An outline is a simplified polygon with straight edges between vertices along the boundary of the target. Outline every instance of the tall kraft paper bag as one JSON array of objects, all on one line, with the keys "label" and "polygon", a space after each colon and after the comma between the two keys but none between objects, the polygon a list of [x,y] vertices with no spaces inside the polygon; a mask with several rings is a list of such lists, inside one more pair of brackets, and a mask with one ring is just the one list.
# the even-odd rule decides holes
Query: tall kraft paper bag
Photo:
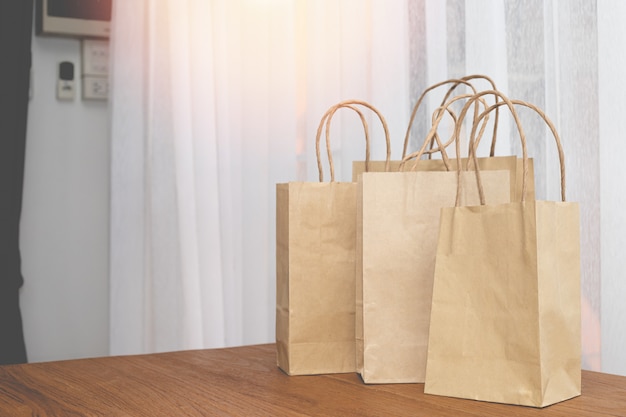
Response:
[{"label": "tall kraft paper bag", "polygon": [[[439,141],[437,134],[432,137],[437,140],[439,148],[417,151],[411,154],[407,154],[408,145],[413,122],[420,106],[427,94],[445,85],[450,85],[441,103],[442,108],[447,103],[449,99],[454,97],[452,94],[457,87],[463,85],[469,87],[474,93],[478,92],[471,81],[481,79],[485,80],[496,90],[493,80],[485,75],[476,74],[463,77],[459,79],[451,79],[434,84],[423,91],[413,108],[404,140],[402,160],[413,158],[418,154],[431,155],[441,151],[443,159],[428,159],[421,162],[413,170],[428,171],[445,171],[456,168],[456,158],[446,163],[447,158],[444,149],[453,143],[453,139],[443,144]],[[511,179],[511,195],[512,201],[521,201],[522,171],[522,160],[514,156],[495,156],[495,148],[497,136],[498,118],[498,109],[495,109],[495,121],[493,127],[492,139],[490,147],[490,156],[477,158],[478,164],[481,171],[496,170],[509,170]],[[396,172],[400,171],[401,160],[393,160],[389,161],[368,161],[368,167],[365,166],[365,161],[353,161],[353,182],[357,181],[360,174],[364,172],[380,172],[389,171]],[[529,174],[530,180],[527,185],[527,194],[530,198],[534,198],[534,183],[533,160],[529,157]],[[466,166],[469,158],[462,158],[461,163]],[[441,121],[440,116],[435,123]]]},{"label": "tall kraft paper bag", "polygon": [[[424,383],[435,254],[441,207],[454,206],[459,178],[465,186],[459,196],[461,204],[479,204],[474,172],[422,170],[421,165],[431,163],[418,159],[428,146],[438,127],[437,119],[413,162],[403,164],[412,168],[413,172],[364,172],[359,176],[357,204],[357,370],[365,383]],[[494,171],[483,174],[485,193],[489,202],[494,203],[510,202],[510,172],[506,170]],[[467,97],[459,96],[450,101],[456,101]]]},{"label": "tall kraft paper bag", "polygon": [[[365,119],[358,106],[370,107],[367,103],[356,101],[346,101],[330,108],[323,117],[317,132],[316,145],[320,178],[320,182],[293,182],[276,185],[277,207],[277,246],[276,250],[277,272],[276,337],[278,366],[288,375],[302,375],[355,372],[355,271],[356,249],[356,183],[335,182],[333,165],[330,157],[331,182],[323,182],[319,145],[322,127],[326,121],[326,138],[329,139],[330,118],[340,108],[349,108],[357,112],[365,128],[366,148],[369,149],[369,135]],[[387,126],[383,119],[385,131],[388,140]]]},{"label": "tall kraft paper bag", "polygon": [[564,159],[557,132],[545,114],[529,103],[505,99],[515,118],[522,139],[523,161],[527,161],[525,137],[513,105],[529,107],[539,113],[548,124],[557,141],[561,165],[562,202],[525,200],[507,204],[483,204],[473,207],[442,208],[435,270],[425,388],[425,393],[502,403],[542,407],[580,395],[581,391],[580,266],[579,208],[577,204],[565,202]]}]

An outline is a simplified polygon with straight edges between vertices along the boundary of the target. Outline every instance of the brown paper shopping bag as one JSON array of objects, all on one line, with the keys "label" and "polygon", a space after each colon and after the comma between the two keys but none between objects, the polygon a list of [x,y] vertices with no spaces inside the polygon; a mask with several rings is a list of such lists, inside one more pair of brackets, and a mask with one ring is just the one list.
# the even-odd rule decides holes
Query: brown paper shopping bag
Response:
[{"label": "brown paper shopping bag", "polygon": [[[441,207],[454,206],[459,174],[464,186],[460,204],[479,204],[474,172],[421,170],[420,165],[432,162],[426,159],[416,163],[414,172],[365,172],[360,175],[358,184],[357,211],[357,370],[365,383],[424,383],[435,255]],[[483,172],[483,187],[491,204],[510,202],[510,179],[508,170]],[[421,150],[425,151],[430,138],[428,136]],[[431,136],[437,131],[431,130]]]},{"label": "brown paper shopping bag", "polygon": [[425,393],[503,403],[542,407],[577,396],[581,391],[580,278],[579,208],[577,204],[565,202],[564,158],[556,130],[545,114],[531,104],[505,99],[513,114],[522,139],[523,161],[527,163],[525,138],[513,105],[530,107],[542,116],[554,134],[559,150],[561,173],[562,202],[524,200],[507,204],[483,204],[472,207],[442,208],[435,269],[426,375]]},{"label": "brown paper shopping bag", "polygon": [[[433,171],[445,171],[449,169],[445,149],[455,141],[454,135],[444,143],[440,141],[436,131],[431,140],[433,143],[437,141],[438,147],[428,149],[422,152],[418,151],[409,154],[408,149],[410,134],[418,110],[428,94],[445,85],[450,85],[441,102],[441,106],[439,110],[449,108],[450,100],[454,97],[453,93],[458,86],[467,86],[474,94],[478,92],[472,81],[483,79],[496,91],[494,80],[485,75],[475,74],[456,79],[451,79],[431,85],[423,91],[413,108],[405,135],[403,147],[402,160],[376,161],[369,160],[367,168],[364,161],[353,161],[353,181],[357,181],[359,174],[367,171],[370,172],[399,171],[403,159],[413,159],[417,154],[430,155],[441,152],[443,159],[428,159],[420,163],[416,170]],[[495,156],[495,150],[499,117],[498,108],[496,108],[489,156],[477,158],[479,167],[482,172],[490,170],[509,170],[511,180],[511,197],[513,201],[521,201],[522,169],[522,160],[513,156]],[[533,159],[529,158],[529,180],[527,185],[529,197],[534,198],[534,180]],[[438,111],[432,124],[438,124],[446,112]],[[462,158],[461,163],[465,166],[468,162],[468,158]],[[450,159],[453,169],[457,158]],[[478,141],[482,135],[482,130],[478,135]],[[476,111],[474,118],[479,115]],[[475,106],[475,111],[480,107]],[[454,114],[450,109],[449,113]]]},{"label": "brown paper shopping bag", "polygon": [[319,148],[321,131],[325,122],[327,142],[332,115],[340,108],[349,108],[357,112],[365,125],[366,143],[369,137],[365,119],[357,106],[369,106],[367,102],[349,101],[334,106],[324,115],[317,131],[316,146],[320,176],[320,182],[293,182],[276,185],[277,206],[276,253],[277,270],[276,323],[277,362],[280,368],[290,375],[355,372],[355,268],[356,246],[356,183],[335,182],[332,158],[330,160],[331,182],[324,182]]}]

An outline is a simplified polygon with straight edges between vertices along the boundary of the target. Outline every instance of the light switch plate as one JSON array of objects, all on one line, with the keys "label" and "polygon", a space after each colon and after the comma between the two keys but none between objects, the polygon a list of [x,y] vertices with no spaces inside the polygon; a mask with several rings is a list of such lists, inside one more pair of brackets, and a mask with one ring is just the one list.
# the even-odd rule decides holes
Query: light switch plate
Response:
[{"label": "light switch plate", "polygon": [[57,99],[66,101],[73,100],[75,96],[75,83],[74,64],[69,61],[64,61],[59,63],[58,69],[57,82],[57,92],[56,90]]},{"label": "light switch plate", "polygon": [[57,80],[57,100],[69,101],[74,100],[75,94],[75,88],[74,81],[64,80]]}]

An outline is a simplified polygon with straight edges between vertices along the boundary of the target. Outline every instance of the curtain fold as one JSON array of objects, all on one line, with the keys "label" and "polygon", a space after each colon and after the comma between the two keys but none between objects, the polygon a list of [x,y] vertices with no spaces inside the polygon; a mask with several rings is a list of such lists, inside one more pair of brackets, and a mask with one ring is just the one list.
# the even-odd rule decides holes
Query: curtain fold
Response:
[{"label": "curtain fold", "polygon": [[19,290],[23,282],[21,271],[21,259],[19,245],[19,227],[21,208],[29,89],[33,4],[32,0],[7,0],[0,3],[0,53],[3,58],[0,67],[0,78],[7,81],[0,97],[0,196],[0,275],[0,364],[21,363],[26,362],[26,353],[19,302]]}]

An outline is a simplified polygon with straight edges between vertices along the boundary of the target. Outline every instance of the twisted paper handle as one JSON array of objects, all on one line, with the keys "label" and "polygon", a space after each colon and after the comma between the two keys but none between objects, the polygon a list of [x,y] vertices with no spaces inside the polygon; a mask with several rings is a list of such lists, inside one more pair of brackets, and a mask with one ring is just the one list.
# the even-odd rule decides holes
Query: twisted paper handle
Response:
[{"label": "twisted paper handle", "polygon": [[[488,94],[498,95],[504,101],[499,101],[485,110],[478,118],[479,121],[483,118],[488,116],[490,112],[499,107],[505,105],[509,108],[517,126],[522,146],[523,175],[522,182],[522,196],[521,201],[525,202],[529,168],[526,137],[523,130],[518,114],[514,107],[515,105],[527,107],[535,111],[546,123],[550,129],[554,137],[558,152],[560,167],[561,199],[564,203],[566,199],[565,160],[560,137],[553,123],[542,110],[533,104],[520,100],[511,100],[499,91],[492,90],[479,93],[472,99],[468,101],[459,116],[459,121],[456,129],[459,130],[459,126],[468,110],[468,104],[482,96]],[[476,159],[475,127],[473,127],[470,137],[470,148],[472,151],[472,159],[474,163],[481,205],[485,204],[484,192]],[[457,205],[459,204],[460,198],[460,187],[457,187]]]},{"label": "twisted paper handle", "polygon": [[377,115],[383,127],[386,141],[386,160],[385,171],[389,171],[390,160],[391,154],[389,132],[387,123],[380,111],[370,104],[366,102],[358,100],[345,100],[329,108],[323,116],[318,127],[316,135],[316,155],[318,164],[319,180],[321,183],[323,180],[323,170],[320,149],[320,140],[323,127],[325,126],[326,147],[330,170],[331,182],[335,182],[334,165],[330,144],[330,123],[334,114],[341,108],[348,108],[356,112],[359,116],[364,127],[366,144],[366,150],[365,169],[368,170],[370,155],[370,140],[368,124],[363,114],[357,106],[362,106],[370,109]]},{"label": "twisted paper handle", "polygon": [[[423,144],[419,150],[404,157],[400,165],[400,171],[408,161],[415,159],[412,170],[416,169],[419,160],[423,155],[427,153],[427,149],[430,143],[434,140],[438,142],[439,150],[442,150],[442,157],[444,165],[449,172],[450,168],[447,156],[443,149],[448,146],[454,140],[456,145],[457,165],[460,169],[460,160],[461,156],[460,143],[460,131],[456,129],[457,125],[463,122],[458,120],[455,113],[451,109],[452,105],[459,100],[470,99],[476,96],[476,94],[466,94],[456,96],[451,99],[441,107],[435,110],[434,115],[435,118]],[[450,142],[442,145],[439,141],[437,135],[437,130],[445,113],[449,113],[455,121],[455,130],[451,138]],[[478,105],[481,104],[486,110],[487,106],[486,101],[480,98],[471,102],[475,104],[475,111],[476,117],[474,121],[473,127],[476,126],[478,114]],[[488,115],[482,121],[482,125],[479,132],[479,138],[483,134],[488,122]]]},{"label": "twisted paper handle", "polygon": [[[448,100],[454,90],[460,85],[466,85],[470,87],[475,95],[477,91],[474,86],[469,81],[477,79],[483,79],[490,83],[493,90],[497,90],[496,86],[492,79],[485,75],[476,74],[467,76],[457,79],[451,79],[437,83],[429,87],[422,93],[412,110],[404,141],[402,160],[406,157],[411,129],[419,107],[427,94],[431,91],[441,86],[448,84],[452,84],[445,95],[438,109],[445,108],[445,104]],[[447,160],[447,156],[443,150],[455,140],[454,134],[442,147],[439,137],[436,133],[430,143],[431,149],[423,153],[431,156],[433,153],[442,152],[442,159]],[[490,154],[491,157],[495,154],[495,150],[497,131],[499,116],[498,109],[496,109]],[[476,108],[474,115],[475,120],[478,116],[478,108]],[[436,141],[440,148],[431,148]],[[437,116],[435,111],[435,117]]]}]

